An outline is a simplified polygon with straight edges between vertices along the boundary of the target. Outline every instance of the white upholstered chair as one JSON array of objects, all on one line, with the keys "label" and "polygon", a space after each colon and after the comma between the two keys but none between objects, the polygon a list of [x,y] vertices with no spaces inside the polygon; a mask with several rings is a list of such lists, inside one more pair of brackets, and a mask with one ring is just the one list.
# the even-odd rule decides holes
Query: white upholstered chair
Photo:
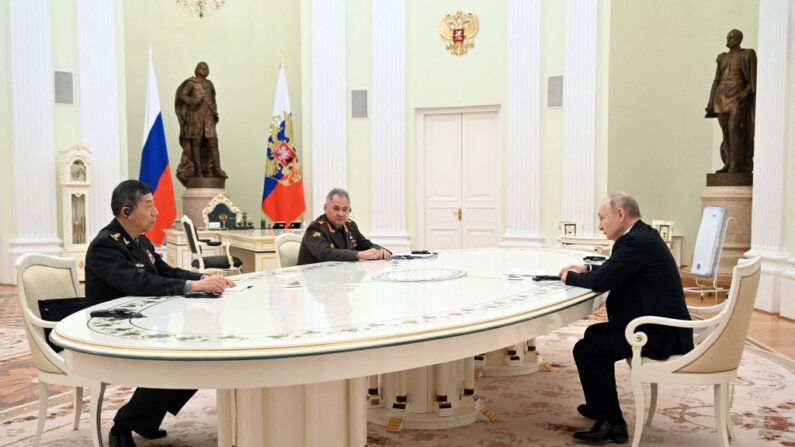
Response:
[{"label": "white upholstered chair", "polygon": [[[757,257],[751,260],[742,260],[734,267],[732,280],[727,299],[722,305],[712,309],[706,308],[701,310],[720,310],[715,316],[702,320],[681,320],[649,316],[634,319],[626,326],[625,335],[633,351],[630,376],[635,400],[636,415],[633,447],[638,447],[642,431],[644,415],[644,401],[643,382],[651,383],[651,400],[646,425],[650,425],[655,411],[658,383],[666,383],[688,385],[712,385],[714,389],[716,427],[720,440],[720,446],[729,446],[728,438],[734,435],[729,420],[730,409],[729,390],[730,382],[736,377],[748,330],[759,283],[761,258]],[[706,330],[695,337],[695,348],[687,354],[672,356],[663,362],[641,357],[641,350],[647,339],[646,334],[636,331],[637,327],[644,324],[657,324]]]},{"label": "white upholstered chair", "polygon": [[25,254],[16,263],[18,290],[25,331],[34,363],[38,373],[39,395],[39,413],[34,445],[38,445],[47,416],[48,396],[47,384],[75,386],[73,429],[78,429],[82,407],[83,387],[95,387],[92,392],[97,393],[91,407],[92,436],[94,440],[101,440],[99,422],[104,386],[98,382],[75,375],[69,371],[62,356],[57,353],[47,344],[44,333],[45,328],[53,329],[57,323],[41,319],[38,302],[45,299],[78,297],[82,295],[78,280],[76,259],[55,257],[42,254]]},{"label": "white upholstered chair", "polygon": [[298,255],[301,243],[302,237],[301,235],[292,233],[284,233],[278,236],[277,236],[274,243],[275,247],[277,263],[278,268],[296,266],[298,259]]},{"label": "white upholstered chair", "polygon": [[[227,242],[223,244],[210,241],[210,245],[205,241],[200,240],[193,222],[188,216],[183,215],[181,221],[192,257],[191,266],[192,270],[196,272],[210,274],[233,275],[242,273],[242,263],[239,258],[231,256],[230,250],[230,246]],[[223,254],[216,256],[203,256],[203,248],[220,247]]]}]

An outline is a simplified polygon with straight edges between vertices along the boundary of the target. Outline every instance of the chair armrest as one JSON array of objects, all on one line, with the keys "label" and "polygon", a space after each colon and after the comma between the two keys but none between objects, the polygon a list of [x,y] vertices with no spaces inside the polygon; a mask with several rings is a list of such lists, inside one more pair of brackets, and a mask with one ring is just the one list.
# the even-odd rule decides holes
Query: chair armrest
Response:
[{"label": "chair armrest", "polygon": [[35,315],[30,309],[26,309],[26,318],[34,325],[38,327],[53,329],[57,324],[57,322],[44,320]]},{"label": "chair armrest", "polygon": [[627,326],[625,330],[625,337],[627,341],[633,348],[640,348],[646,344],[648,339],[647,335],[643,332],[635,332],[638,326],[646,324],[655,324],[673,327],[688,328],[701,328],[715,326],[720,322],[722,315],[717,315],[708,319],[700,320],[684,320],[652,316],[644,316],[633,319]]}]

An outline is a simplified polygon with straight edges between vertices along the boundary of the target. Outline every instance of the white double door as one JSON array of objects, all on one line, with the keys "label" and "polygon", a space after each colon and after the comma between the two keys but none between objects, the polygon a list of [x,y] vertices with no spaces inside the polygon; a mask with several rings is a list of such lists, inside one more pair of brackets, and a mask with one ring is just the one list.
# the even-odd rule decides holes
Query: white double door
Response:
[{"label": "white double door", "polygon": [[423,220],[422,225],[425,249],[446,249],[496,247],[499,241],[501,209],[501,192],[503,183],[502,151],[499,141],[499,124],[497,111],[425,114],[423,118],[423,132],[421,154],[423,165]]}]

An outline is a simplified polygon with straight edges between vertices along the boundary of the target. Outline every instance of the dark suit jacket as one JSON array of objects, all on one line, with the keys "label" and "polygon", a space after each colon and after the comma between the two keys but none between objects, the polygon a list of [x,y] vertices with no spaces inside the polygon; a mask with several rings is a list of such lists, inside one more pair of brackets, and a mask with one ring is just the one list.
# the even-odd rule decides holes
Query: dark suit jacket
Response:
[{"label": "dark suit jacket", "polygon": [[369,241],[359,230],[355,222],[349,220],[339,229],[334,229],[323,214],[312,222],[306,229],[300,247],[297,264],[302,265],[330,261],[357,261],[357,252],[367,250],[371,248],[383,248]]},{"label": "dark suit jacket", "polygon": [[[688,320],[690,316],[685,303],[681,280],[677,267],[668,247],[655,230],[639,219],[628,233],[619,237],[614,244],[611,256],[600,266],[590,272],[580,273],[571,272],[567,275],[566,284],[578,286],[601,292],[610,291],[606,304],[611,335],[624,340],[624,330],[632,319],[642,316],[656,316]],[[686,353],[693,348],[693,329],[675,328],[653,325],[644,325],[639,328],[649,336],[649,341],[642,351],[643,355],[658,359],[664,359],[671,355]]]},{"label": "dark suit jacket", "polygon": [[169,266],[156,252],[151,242],[143,234],[134,241],[115,218],[111,223],[101,230],[89,246],[86,256],[85,275],[86,298],[89,306],[124,296],[158,296],[179,294],[183,292],[186,280],[201,280],[201,274]]}]

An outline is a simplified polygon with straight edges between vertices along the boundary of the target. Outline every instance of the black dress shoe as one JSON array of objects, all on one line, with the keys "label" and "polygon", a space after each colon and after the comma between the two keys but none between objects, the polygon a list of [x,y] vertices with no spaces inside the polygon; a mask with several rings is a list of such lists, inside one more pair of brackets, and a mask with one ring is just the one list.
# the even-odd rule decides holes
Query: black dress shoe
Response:
[{"label": "black dress shoe", "polygon": [[595,413],[591,408],[586,405],[588,404],[580,404],[577,408],[577,412],[584,417],[590,419],[595,420],[599,419]]},{"label": "black dress shoe", "polygon": [[114,426],[109,433],[109,443],[110,447],[137,447],[132,437],[131,431],[124,429],[120,429]]},{"label": "black dress shoe", "polygon": [[141,430],[133,429],[136,433],[145,438],[150,440],[155,439],[163,438],[167,436],[167,431],[162,429],[155,429],[154,431],[148,430]]},{"label": "black dress shoe", "polygon": [[611,441],[615,443],[626,443],[628,440],[628,433],[626,423],[615,424],[608,421],[596,421],[591,430],[585,431],[575,432],[573,436],[577,440],[595,444]]}]

